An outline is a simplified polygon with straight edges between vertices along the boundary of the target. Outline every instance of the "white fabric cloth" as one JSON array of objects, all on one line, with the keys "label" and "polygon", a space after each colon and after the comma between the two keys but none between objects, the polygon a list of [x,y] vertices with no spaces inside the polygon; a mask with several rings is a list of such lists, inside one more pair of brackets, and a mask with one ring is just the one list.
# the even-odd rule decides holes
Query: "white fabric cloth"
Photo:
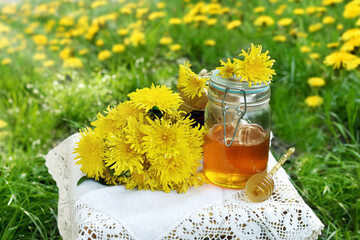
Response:
[{"label": "white fabric cloth", "polygon": [[[73,150],[79,135],[75,134],[65,140],[47,154],[46,159],[46,164],[59,189],[58,216],[58,225],[60,233],[65,240],[72,239],[133,239],[137,240],[148,239],[291,239],[317,239],[324,226],[302,199],[290,182],[284,170],[280,169],[274,176],[275,186],[274,194],[267,201],[260,203],[252,203],[246,197],[243,190],[224,189],[210,184],[206,184],[197,188],[191,188],[186,194],[179,194],[175,192],[167,193],[160,191],[149,191],[128,190],[123,186],[105,186],[93,181],[86,181],[77,187],[78,180],[84,175],[80,170],[80,166],[75,165]],[[276,162],[274,158],[270,153],[268,168],[274,166]]]}]

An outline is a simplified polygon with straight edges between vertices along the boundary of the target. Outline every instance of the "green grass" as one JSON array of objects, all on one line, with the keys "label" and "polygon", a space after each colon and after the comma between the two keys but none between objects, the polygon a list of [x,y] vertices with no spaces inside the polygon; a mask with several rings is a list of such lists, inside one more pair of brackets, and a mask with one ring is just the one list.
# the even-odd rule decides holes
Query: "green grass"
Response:
[{"label": "green grass", "polygon": [[[56,61],[53,67],[46,68],[31,58],[37,50],[31,39],[31,34],[24,33],[30,22],[39,22],[39,27],[35,29],[36,33],[46,35],[49,40],[56,38],[59,18],[75,12],[75,19],[82,15],[88,15],[90,19],[119,10],[124,5],[116,2],[96,9],[89,9],[90,1],[85,1],[85,11],[76,14],[80,8],[76,3],[62,2],[54,15],[37,16],[33,14],[1,15],[1,22],[11,28],[10,32],[0,35],[12,40],[20,32],[28,45],[22,51],[11,54],[7,50],[13,46],[0,47],[1,59],[11,58],[12,63],[0,67],[0,118],[9,124],[0,131],[0,239],[60,239],[56,223],[58,194],[56,186],[45,166],[44,155],[62,140],[86,126],[108,106],[126,100],[128,93],[152,83],[165,84],[175,89],[179,64],[189,60],[195,73],[204,68],[210,70],[219,66],[220,59],[237,57],[241,49],[247,49],[251,43],[262,44],[276,62],[275,67],[277,74],[272,85],[271,107],[272,111],[272,130],[275,136],[273,152],[277,158],[290,146],[296,146],[296,154],[285,166],[296,188],[326,227],[319,239],[360,239],[360,96],[359,70],[334,70],[323,64],[323,59],[334,50],[326,48],[326,43],[340,41],[342,32],[355,27],[355,20],[342,18],[345,3],[326,7],[327,14],[295,16],[292,9],[321,5],[322,0],[288,2],[283,15],[277,16],[274,12],[283,2],[272,3],[268,1],[242,2],[242,6],[237,6],[235,1],[222,1],[223,6],[228,6],[231,10],[221,15],[208,15],[209,18],[218,18],[216,26],[208,26],[204,23],[173,25],[167,23],[171,17],[183,18],[190,10],[189,4],[182,1],[168,1],[164,10],[169,14],[163,18],[151,21],[142,16],[143,25],[140,29],[146,34],[146,44],[139,46],[128,45],[123,53],[114,55],[108,60],[101,62],[96,57],[101,50],[111,50],[112,45],[125,42],[125,38],[116,33],[118,28],[127,27],[138,20],[134,15],[120,15],[117,21],[108,21],[91,41],[86,40],[83,35],[73,38],[69,46],[74,49],[74,56],[82,60],[84,67],[78,70],[64,69],[58,52],[50,51],[47,45],[44,51],[48,58]],[[253,22],[259,15],[269,15],[276,21],[284,17],[291,17],[294,21],[291,26],[254,27]],[[335,16],[337,22],[314,33],[308,32],[308,25],[322,21],[324,15]],[[169,47],[158,44],[161,36],[171,36],[183,48],[177,52],[169,51]],[[316,94],[323,96],[324,102],[322,106],[315,108],[308,107],[305,102],[306,97]],[[307,79],[314,76],[324,77],[326,84],[323,88],[311,88],[307,83]],[[310,46],[313,53],[320,53],[320,59],[310,59],[309,54],[300,52],[300,46]],[[241,18],[242,26],[233,30],[226,30],[226,22]],[[51,18],[57,21],[53,30],[47,33],[42,28]],[[291,37],[290,28],[308,34],[307,38]],[[145,1],[145,6],[152,12],[157,11],[155,1]],[[287,36],[287,42],[273,42],[273,36],[281,34]],[[266,13],[252,13],[256,6],[266,6]],[[215,39],[216,46],[204,46],[205,39]],[[88,55],[80,56],[77,51],[82,48],[90,49]],[[106,44],[102,47],[94,46],[97,39],[103,39]],[[28,1],[34,6],[48,1]],[[336,25],[343,24],[343,30],[337,30]],[[61,50],[66,46],[57,44]],[[21,40],[16,40],[14,44],[19,44]]]}]

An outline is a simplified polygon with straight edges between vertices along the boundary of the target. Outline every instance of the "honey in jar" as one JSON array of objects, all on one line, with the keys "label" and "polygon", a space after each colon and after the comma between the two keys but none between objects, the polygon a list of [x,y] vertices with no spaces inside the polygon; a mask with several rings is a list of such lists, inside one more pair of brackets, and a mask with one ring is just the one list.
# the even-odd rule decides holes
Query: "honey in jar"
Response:
[{"label": "honey in jar", "polygon": [[[237,131],[235,132],[236,127],[231,124],[226,124],[226,138],[224,138],[224,125],[222,124],[217,124],[212,127],[205,136],[204,148],[204,171],[207,178],[213,183],[220,186],[231,188],[244,188],[247,181],[250,177],[256,173],[262,172],[266,169],[268,160],[269,148],[269,132],[262,129],[259,125],[253,124],[239,124]],[[230,146],[226,146],[224,143],[224,139],[229,143],[233,138],[234,140]]]}]

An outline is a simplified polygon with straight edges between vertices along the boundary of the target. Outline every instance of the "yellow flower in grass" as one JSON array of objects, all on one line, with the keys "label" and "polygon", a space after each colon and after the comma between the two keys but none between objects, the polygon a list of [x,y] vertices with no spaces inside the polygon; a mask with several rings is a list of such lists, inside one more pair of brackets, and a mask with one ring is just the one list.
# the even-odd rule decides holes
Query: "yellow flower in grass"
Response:
[{"label": "yellow flower in grass", "polygon": [[129,32],[130,31],[126,28],[121,28],[117,30],[117,34],[121,36],[126,36]]},{"label": "yellow flower in grass", "polygon": [[48,61],[44,61],[42,65],[45,67],[50,67],[55,65],[55,62],[52,60],[46,60]]},{"label": "yellow flower in grass", "polygon": [[324,0],[322,1],[322,5],[328,6],[326,5],[332,5],[343,2],[343,0]]},{"label": "yellow flower in grass", "polygon": [[46,54],[44,53],[35,53],[33,57],[34,60],[37,61],[45,60],[46,58]]},{"label": "yellow flower in grass", "polygon": [[133,92],[127,95],[130,99],[129,103],[133,106],[139,109],[145,110],[147,112],[155,106],[157,106],[161,112],[171,112],[179,108],[183,101],[182,100],[178,93],[175,93],[169,88],[164,85],[156,86],[154,84],[149,88],[137,89],[136,92]]},{"label": "yellow flower in grass", "polygon": [[69,47],[65,47],[61,52],[60,50],[59,56],[62,60],[66,60],[66,59],[70,58],[73,52],[73,50]]},{"label": "yellow flower in grass", "polygon": [[339,42],[333,42],[329,43],[325,46],[328,46],[326,47],[332,49],[333,48],[337,48],[339,46]]},{"label": "yellow flower in grass", "polygon": [[290,18],[283,18],[279,20],[277,24],[280,26],[287,26],[292,24],[293,22],[294,21]]},{"label": "yellow flower in grass", "polygon": [[118,176],[125,173],[125,172],[130,171],[130,173],[143,173],[143,156],[130,148],[131,145],[126,143],[125,139],[123,134],[119,134],[117,133],[110,133],[107,139],[108,145],[108,149],[105,154],[106,158],[105,160],[106,166],[113,170],[114,170],[114,175]]},{"label": "yellow flower in grass", "polygon": [[356,37],[358,38],[352,38],[343,44],[343,46],[339,49],[342,51],[351,52],[355,50],[355,48],[360,47],[360,37]]},{"label": "yellow flower in grass", "polygon": [[322,105],[323,104],[323,100],[320,96],[314,95],[316,96],[310,96],[305,99],[305,103],[310,107],[317,107]]},{"label": "yellow flower in grass", "polygon": [[229,30],[231,30],[240,26],[241,26],[242,22],[239,20],[235,20],[230,22],[226,25],[226,28]]},{"label": "yellow flower in grass", "polygon": [[171,37],[162,37],[159,42],[160,42],[161,45],[167,45],[172,43],[173,41]]},{"label": "yellow flower in grass", "polygon": [[255,19],[254,24],[256,26],[270,26],[274,24],[274,20],[270,16],[262,15],[264,16],[260,16]]},{"label": "yellow flower in grass", "polygon": [[86,55],[89,51],[88,49],[80,49],[79,51],[79,55],[84,56],[82,55]]},{"label": "yellow flower in grass", "polygon": [[211,26],[215,25],[218,21],[218,19],[216,18],[211,18],[206,21],[206,25]]},{"label": "yellow flower in grass", "polygon": [[303,15],[305,12],[305,10],[301,8],[298,8],[294,9],[293,13],[296,15]]},{"label": "yellow flower in grass", "polygon": [[309,56],[310,58],[316,60],[314,59],[319,59],[320,58],[320,54],[318,53],[310,53]]},{"label": "yellow flower in grass", "polygon": [[81,68],[83,67],[83,63],[82,62],[79,58],[74,57],[70,57],[66,59],[65,59],[63,63],[63,67],[66,68]]},{"label": "yellow flower in grass", "polygon": [[349,2],[345,7],[345,9],[343,13],[343,17],[349,19],[356,18],[360,16],[360,3],[357,1],[351,1],[353,2]]},{"label": "yellow flower in grass", "polygon": [[171,51],[177,51],[181,49],[181,45],[179,44],[172,44],[174,45],[170,45],[170,47],[169,47]]},{"label": "yellow flower in grass", "polygon": [[324,24],[329,25],[335,23],[335,21],[336,21],[334,17],[329,16],[325,16],[322,21],[323,23]]},{"label": "yellow flower in grass", "polygon": [[302,46],[300,49],[300,51],[304,53],[308,53],[311,52],[312,49],[310,47],[306,46]]},{"label": "yellow flower in grass", "polygon": [[212,39],[209,39],[207,40],[203,43],[207,46],[215,46],[216,45],[216,41]]},{"label": "yellow flower in grass", "polygon": [[162,11],[154,11],[156,12],[152,12],[148,17],[149,20],[152,21],[156,19],[164,17],[166,14],[166,12]]},{"label": "yellow flower in grass", "polygon": [[91,129],[87,128],[80,131],[80,141],[76,143],[76,147],[75,147],[73,152],[77,156],[73,159],[78,161],[74,164],[78,165],[82,165],[80,169],[88,176],[86,177],[94,178],[95,180],[99,180],[99,178],[103,177],[105,168],[105,164],[104,160],[105,158],[104,154],[105,150],[105,144],[102,138]]},{"label": "yellow flower in grass", "polygon": [[46,45],[48,42],[48,40],[46,36],[44,35],[35,35],[34,37],[33,35],[33,40],[36,45]]},{"label": "yellow flower in grass", "polygon": [[1,63],[3,65],[7,65],[11,63],[11,59],[10,58],[6,58],[2,60]]},{"label": "yellow flower in grass", "polygon": [[96,46],[100,47],[104,45],[104,40],[102,39],[100,39],[96,41],[95,44]]},{"label": "yellow flower in grass", "polygon": [[262,45],[255,46],[254,44],[251,44],[251,49],[250,47],[246,53],[243,49],[242,52],[239,56],[244,56],[244,60],[239,60],[235,59],[237,67],[236,73],[237,77],[241,77],[241,81],[244,80],[248,81],[250,87],[252,83],[256,84],[259,83],[259,84],[263,83],[267,84],[272,81],[273,75],[276,75],[275,70],[272,69],[273,63],[274,65],[275,60],[270,60],[270,56],[268,56],[268,51],[262,53]]},{"label": "yellow flower in grass", "polygon": [[112,54],[111,53],[109,50],[104,50],[100,52],[99,52],[97,56],[97,57],[99,61],[104,61],[110,58]]},{"label": "yellow flower in grass", "polygon": [[308,27],[308,31],[311,32],[315,32],[319,31],[322,27],[322,24],[320,23],[317,23],[313,24]]},{"label": "yellow flower in grass", "polygon": [[166,6],[164,2],[158,2],[157,4],[157,8],[160,9],[165,8],[165,6]]},{"label": "yellow flower in grass", "polygon": [[115,53],[120,53],[125,51],[125,46],[122,44],[116,44],[112,47],[112,51]]},{"label": "yellow flower in grass", "polygon": [[353,38],[360,38],[360,28],[352,28],[354,29],[350,29],[346,31],[342,34],[342,39],[345,41],[349,40]]},{"label": "yellow flower in grass", "polygon": [[282,35],[276,35],[278,36],[274,36],[273,39],[275,42],[286,42],[287,39],[286,36]]},{"label": "yellow flower in grass", "polygon": [[7,127],[8,125],[6,121],[5,123],[5,121],[0,119],[0,129],[3,128]]},{"label": "yellow flower in grass", "polygon": [[360,58],[350,53],[341,51],[337,51],[332,53],[326,57],[324,63],[329,66],[333,66],[333,69],[337,69],[344,68],[347,70],[351,70],[357,68],[360,63]]},{"label": "yellow flower in grass", "polygon": [[146,40],[145,42],[145,34],[142,32],[136,29],[135,29],[130,36],[129,40],[133,46],[137,46],[145,44]]},{"label": "yellow flower in grass", "polygon": [[224,78],[229,78],[233,77],[236,71],[237,71],[237,67],[235,62],[232,62],[230,58],[229,59],[228,57],[227,62],[220,60],[222,67],[218,67],[215,69],[219,70],[219,71],[218,75],[223,77]]},{"label": "yellow flower in grass", "polygon": [[70,26],[74,25],[74,18],[70,16],[66,16],[62,17],[59,21],[59,24],[63,26]]},{"label": "yellow flower in grass", "polygon": [[344,27],[343,24],[338,24],[336,27],[336,29],[340,31],[343,30]]},{"label": "yellow flower in grass", "polygon": [[312,87],[321,87],[325,85],[325,80],[323,78],[317,77],[312,77],[308,79],[308,84]]},{"label": "yellow flower in grass", "polygon": [[179,75],[177,87],[185,96],[191,98],[189,99],[193,99],[196,97],[201,97],[202,94],[206,88],[206,85],[207,79],[201,77],[196,74],[190,69],[191,65],[187,62],[182,65],[179,65]]},{"label": "yellow flower in grass", "polygon": [[255,13],[260,13],[265,12],[265,7],[261,6],[254,8],[253,11]]},{"label": "yellow flower in grass", "polygon": [[182,23],[182,20],[179,18],[172,18],[169,20],[169,24],[172,25],[178,25]]}]

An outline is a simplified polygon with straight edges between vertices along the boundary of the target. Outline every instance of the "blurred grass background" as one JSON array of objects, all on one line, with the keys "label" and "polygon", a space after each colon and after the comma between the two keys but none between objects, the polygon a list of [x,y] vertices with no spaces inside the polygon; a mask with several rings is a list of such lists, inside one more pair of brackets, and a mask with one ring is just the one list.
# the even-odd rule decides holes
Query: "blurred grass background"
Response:
[{"label": "blurred grass background", "polygon": [[[241,50],[249,47],[250,43],[261,44],[277,62],[274,66],[277,74],[272,85],[271,105],[274,138],[272,152],[278,158],[291,144],[297,148],[296,154],[285,167],[300,194],[326,226],[319,239],[360,239],[360,145],[360,87],[358,62],[353,69],[346,69],[345,65],[338,69],[324,64],[325,58],[334,52],[347,52],[354,56],[353,61],[359,61],[360,31],[359,27],[360,1],[317,0],[205,1],[157,1],[153,0],[119,1],[98,0],[94,1],[53,1],[29,0],[5,2],[0,3],[0,172],[0,239],[60,239],[56,224],[58,191],[44,164],[46,153],[68,136],[84,127],[109,105],[113,105],[127,99],[127,93],[154,83],[167,85],[175,89],[179,65],[189,60],[195,73],[204,68],[211,70],[220,66],[220,59],[237,57]],[[325,86],[317,87],[309,85],[307,81],[312,77],[319,77],[325,80]],[[319,96],[321,101],[311,107],[306,100],[310,96]],[[350,31],[353,49],[343,36]]]}]

